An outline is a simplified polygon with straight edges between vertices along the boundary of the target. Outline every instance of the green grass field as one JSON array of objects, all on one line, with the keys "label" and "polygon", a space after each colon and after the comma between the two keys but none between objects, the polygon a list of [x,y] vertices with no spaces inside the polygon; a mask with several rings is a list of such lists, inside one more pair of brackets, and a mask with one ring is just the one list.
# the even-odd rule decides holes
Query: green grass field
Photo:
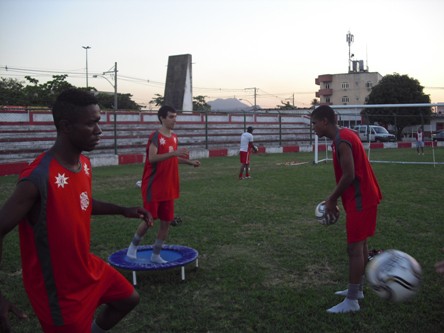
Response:
[{"label": "green grass field", "polygon": [[[343,300],[333,293],[347,287],[347,262],[344,217],[336,225],[325,227],[314,220],[314,206],[329,194],[334,185],[332,162],[312,165],[313,153],[289,153],[284,154],[253,155],[251,168],[253,179],[242,181],[237,180],[239,166],[238,157],[224,157],[201,160],[201,168],[181,166],[181,197],[176,203],[176,215],[183,219],[182,225],[171,228],[168,244],[179,244],[192,247],[199,251],[199,268],[194,270],[194,264],[187,266],[186,281],[181,283],[179,270],[138,273],[137,289],[141,295],[141,304],[115,328],[113,332],[308,332],[366,332],[370,333],[393,332],[444,332],[444,278],[434,271],[434,262],[444,259],[444,203],[443,199],[444,165],[423,165],[374,163],[373,167],[380,184],[384,197],[380,206],[377,233],[369,241],[370,248],[381,249],[395,248],[407,252],[418,260],[423,270],[423,284],[417,296],[406,303],[396,304],[380,299],[367,285],[360,312],[353,314],[331,315],[324,310]],[[94,195],[97,199],[129,205],[140,205],[140,194],[134,183],[141,178],[142,165],[94,168]],[[22,323],[13,318],[15,332],[37,332],[38,322],[33,313],[22,287],[16,229],[5,239],[0,280],[1,291],[28,313],[30,319]],[[139,221],[116,217],[93,217],[91,251],[105,259],[114,251],[127,247]],[[413,149],[371,150],[371,159],[399,161],[432,161],[430,148],[424,156],[417,156]],[[0,177],[0,203],[12,192],[16,177]],[[435,160],[444,162],[444,148],[435,149]],[[143,243],[151,244],[155,236],[155,230],[148,233]],[[308,162],[294,166],[289,162]],[[131,272],[122,273],[131,280]]]}]

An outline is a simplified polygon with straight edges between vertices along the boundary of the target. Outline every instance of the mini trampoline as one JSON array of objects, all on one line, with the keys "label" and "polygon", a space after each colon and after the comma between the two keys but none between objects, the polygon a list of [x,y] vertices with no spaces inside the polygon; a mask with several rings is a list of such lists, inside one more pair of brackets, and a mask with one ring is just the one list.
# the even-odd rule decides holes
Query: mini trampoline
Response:
[{"label": "mini trampoline", "polygon": [[153,250],[153,245],[146,245],[144,246],[138,246],[137,259],[132,259],[127,256],[127,248],[112,253],[108,258],[109,263],[116,268],[124,270],[129,270],[133,272],[133,285],[137,284],[136,272],[139,271],[158,270],[169,269],[177,267],[181,267],[181,281],[185,280],[185,266],[194,261],[196,269],[198,266],[198,252],[194,249],[189,247],[178,245],[165,245],[162,247],[161,254],[162,258],[169,262],[162,264],[154,263],[150,260]]}]

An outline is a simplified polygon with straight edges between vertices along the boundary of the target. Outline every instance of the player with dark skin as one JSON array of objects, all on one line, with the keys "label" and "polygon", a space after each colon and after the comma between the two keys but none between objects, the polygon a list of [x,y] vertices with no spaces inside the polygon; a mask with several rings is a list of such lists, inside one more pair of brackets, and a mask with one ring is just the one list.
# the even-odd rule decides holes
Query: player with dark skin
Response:
[{"label": "player with dark skin", "polygon": [[[335,152],[334,158],[336,159],[335,174],[338,173],[335,187],[325,201],[326,213],[332,215],[338,215],[338,199],[342,197],[343,204],[346,208],[347,230],[347,252],[349,260],[349,287],[353,291],[348,290],[340,291],[335,294],[348,297],[343,302],[326,311],[333,313],[339,313],[359,311],[358,298],[363,298],[362,290],[357,289],[362,287],[362,280],[368,259],[367,237],[373,235],[372,227],[376,226],[376,208],[381,198],[379,187],[367,160],[360,140],[348,129],[342,129],[337,124],[334,112],[329,106],[323,105],[314,110],[312,114],[312,123],[315,133],[320,137],[326,137],[333,140]],[[363,217],[371,210],[373,218],[369,218],[369,223]],[[370,208],[366,206],[356,210],[355,205],[362,205],[361,198]],[[359,195],[359,200],[355,203],[349,194]],[[344,203],[344,196],[347,192],[347,201]],[[361,174],[358,180],[356,172]]]},{"label": "player with dark skin", "polygon": [[[326,214],[337,215],[338,213],[338,200],[345,189],[351,185],[355,177],[354,168],[354,161],[351,149],[347,144],[341,143],[338,148],[341,158],[340,162],[343,174],[336,186],[325,202],[326,210]],[[363,274],[365,265],[365,260],[368,256],[366,240],[356,243],[348,244],[347,251],[350,259],[349,264],[349,278],[350,282],[359,284]],[[314,130],[319,137],[324,136],[333,140],[337,130],[335,125],[329,124],[325,119],[319,120],[313,118],[312,122]]]},{"label": "player with dark skin", "polygon": [[[71,113],[62,112],[54,116],[54,120],[57,130],[57,136],[54,144],[47,153],[52,154],[59,164],[70,171],[78,173],[83,169],[80,163],[80,156],[83,151],[92,151],[99,142],[102,132],[98,124],[100,119],[100,107],[95,103],[84,106],[76,106],[71,109]],[[18,183],[14,191],[4,204],[0,210],[0,261],[2,257],[3,240],[6,235],[25,220],[34,223],[37,219],[37,215],[40,209],[41,194],[35,183],[25,180]],[[139,295],[135,289],[129,297],[110,302],[104,305],[95,322],[100,330],[92,332],[103,332],[113,327],[139,303]],[[92,215],[121,215],[128,218],[141,218],[147,225],[152,226],[153,222],[151,215],[144,209],[140,207],[125,207],[92,199]],[[7,333],[12,332],[7,314],[12,313],[19,318],[26,319],[27,315],[8,300],[0,292],[0,324],[1,332]],[[85,97],[86,92],[73,91],[73,99]],[[57,332],[64,331],[62,325]]]}]

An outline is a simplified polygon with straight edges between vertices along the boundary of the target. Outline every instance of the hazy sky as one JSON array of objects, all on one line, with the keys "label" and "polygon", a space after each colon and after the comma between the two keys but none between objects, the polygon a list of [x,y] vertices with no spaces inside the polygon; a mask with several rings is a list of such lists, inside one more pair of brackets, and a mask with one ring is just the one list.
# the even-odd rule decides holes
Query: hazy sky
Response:
[{"label": "hazy sky", "polygon": [[253,103],[253,87],[257,88],[257,104],[263,107],[273,107],[288,99],[300,107],[308,107],[318,88],[314,79],[321,74],[347,73],[349,48],[345,38],[349,30],[355,37],[350,49],[356,60],[364,60],[371,72],[378,72],[383,75],[395,73],[405,74],[419,81],[433,102],[444,102],[444,0],[438,0],[219,0],[0,0],[0,77],[13,77],[21,79],[26,75],[34,76],[42,83],[51,79],[52,72],[69,74],[68,81],[77,86],[85,86],[86,52],[81,46],[90,46],[88,53],[89,86],[105,91],[113,91],[112,85],[102,78],[91,76],[109,70],[118,62],[118,92],[132,94],[135,101],[145,105],[158,93],[163,95],[169,55],[192,54],[193,64],[193,96],[204,95],[208,101],[218,98],[237,97]]}]

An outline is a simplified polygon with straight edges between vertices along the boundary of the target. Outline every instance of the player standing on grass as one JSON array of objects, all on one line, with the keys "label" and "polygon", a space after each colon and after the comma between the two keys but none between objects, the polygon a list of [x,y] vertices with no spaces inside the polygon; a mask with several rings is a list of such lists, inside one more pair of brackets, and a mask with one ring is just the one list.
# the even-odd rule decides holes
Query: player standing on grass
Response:
[{"label": "player standing on grass", "polygon": [[424,155],[424,134],[421,127],[419,127],[416,134],[416,146],[417,154],[420,155],[420,154]]},{"label": "player standing on grass", "polygon": [[[174,218],[174,200],[179,197],[179,176],[178,163],[183,163],[197,167],[201,166],[199,160],[192,160],[188,159],[189,153],[186,148],[178,148],[178,142],[177,135],[173,132],[176,122],[177,112],[173,107],[167,106],[162,106],[158,112],[158,116],[161,126],[157,131],[152,132],[149,137],[146,149],[146,159],[143,173],[141,190],[144,207],[152,214],[154,219],[160,219],[160,227],[153,247],[153,251],[151,259],[152,262],[162,264],[167,262],[160,255],[162,247],[168,235],[169,227]],[[134,259],[137,259],[137,247],[146,233],[149,227],[145,223],[141,223],[136,231],[132,241],[128,247],[127,256]]]},{"label": "player standing on grass", "polygon": [[327,214],[337,214],[337,200],[341,198],[346,215],[347,249],[349,261],[349,282],[347,290],[336,292],[338,296],[347,296],[342,302],[326,311],[330,313],[340,313],[360,311],[358,299],[363,299],[363,279],[368,257],[367,238],[373,236],[376,228],[377,210],[378,205],[382,198],[379,186],[365,152],[363,145],[356,133],[346,128],[340,128],[337,124],[334,110],[326,105],[321,105],[313,111],[311,118],[314,131],[320,137],[325,136],[333,141],[332,146],[333,163],[336,180],[336,186],[325,202]]},{"label": "player standing on grass", "polygon": [[[253,137],[253,127],[249,126],[246,131],[241,135],[240,144],[240,161],[241,165],[239,175],[239,180],[251,178],[250,173],[249,164],[250,166],[250,155],[252,151],[257,152],[257,148],[254,146]],[[245,169],[245,178],[243,175]]]},{"label": "player standing on grass", "polygon": [[[39,320],[44,332],[105,332],[113,327],[139,303],[139,296],[132,285],[117,271],[101,259],[90,252],[90,216],[107,214],[144,219],[144,224],[152,225],[153,221],[149,213],[143,208],[128,208],[95,200],[92,196],[92,173],[90,160],[81,153],[85,151],[92,151],[98,143],[102,132],[98,124],[100,117],[100,110],[96,98],[87,92],[71,88],[59,95],[52,110],[57,133],[55,144],[47,151],[38,156],[21,174],[15,190],[0,210],[0,259],[2,253],[3,237],[18,225],[20,240],[23,283],[32,306]],[[0,294],[0,323],[1,332],[10,332],[11,328],[8,319],[9,310],[22,319],[27,316]],[[93,323],[94,313],[101,304],[105,305]]]}]

